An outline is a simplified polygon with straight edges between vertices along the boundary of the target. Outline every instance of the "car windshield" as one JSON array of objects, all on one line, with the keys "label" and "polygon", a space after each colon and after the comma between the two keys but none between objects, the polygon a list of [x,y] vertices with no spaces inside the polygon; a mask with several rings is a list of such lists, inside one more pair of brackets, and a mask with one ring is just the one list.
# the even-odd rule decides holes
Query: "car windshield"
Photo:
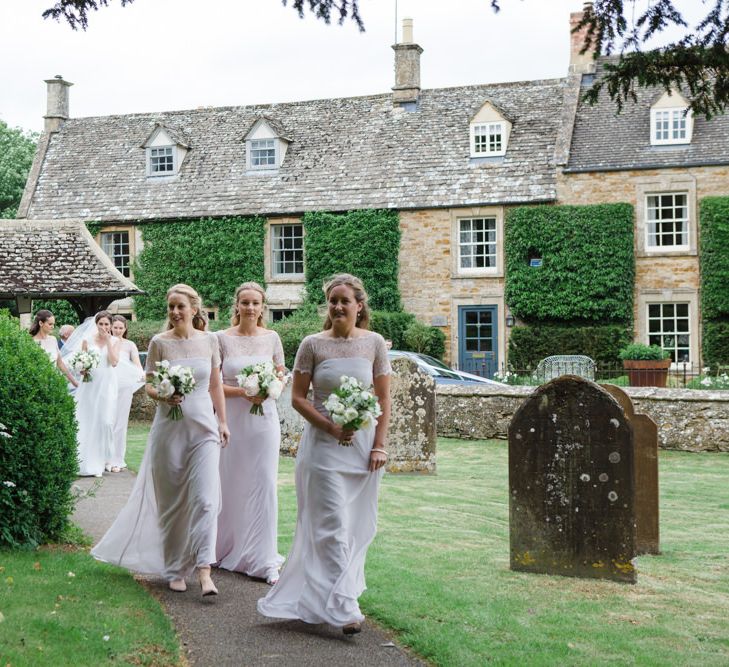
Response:
[{"label": "car windshield", "polygon": [[447,371],[451,371],[453,370],[441,361],[428,355],[421,353],[414,353],[414,355],[426,362],[426,363],[439,369],[443,369]]}]

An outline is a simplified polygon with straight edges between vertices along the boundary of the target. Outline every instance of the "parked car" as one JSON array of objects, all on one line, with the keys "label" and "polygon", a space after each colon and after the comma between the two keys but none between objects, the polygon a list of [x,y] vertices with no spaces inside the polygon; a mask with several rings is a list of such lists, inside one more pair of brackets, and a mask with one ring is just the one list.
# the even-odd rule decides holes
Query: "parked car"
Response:
[{"label": "parked car", "polygon": [[390,350],[387,355],[391,361],[397,358],[406,357],[413,360],[424,372],[433,377],[437,384],[479,384],[498,385],[498,382],[476,375],[453,369],[442,362],[426,354],[408,351],[394,350]]}]

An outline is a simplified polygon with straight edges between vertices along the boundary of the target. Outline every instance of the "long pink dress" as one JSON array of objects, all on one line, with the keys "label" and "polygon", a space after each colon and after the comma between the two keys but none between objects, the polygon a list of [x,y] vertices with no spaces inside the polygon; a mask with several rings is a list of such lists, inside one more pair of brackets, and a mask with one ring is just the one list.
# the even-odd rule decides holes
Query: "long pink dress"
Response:
[{"label": "long pink dress", "polygon": [[[338,627],[365,619],[359,610],[358,599],[365,589],[364,567],[367,550],[376,533],[378,490],[384,467],[372,474],[368,468],[375,432],[374,425],[355,431],[352,446],[340,446],[334,437],[306,422],[296,460],[296,485],[298,512],[293,545],[278,582],[265,597],[258,601],[258,611],[268,617],[300,619],[309,623],[326,623]],[[353,339],[330,338],[317,334],[304,338],[297,354],[294,370],[311,375],[314,392],[314,408],[327,416],[323,403],[332,391],[340,386],[342,375],[354,376],[367,386],[373,384],[373,378],[390,372],[385,341],[378,333],[369,333]]]},{"label": "long pink dress", "polygon": [[[278,571],[284,559],[277,551],[278,513],[277,482],[280,441],[280,424],[275,400],[268,399],[263,402],[263,415],[249,414],[253,403],[241,397],[226,397],[226,414],[231,434],[229,446],[221,451],[220,464],[222,507],[218,520],[217,558],[219,567],[261,578],[278,578]],[[223,382],[230,386],[239,386],[235,376],[246,366],[270,360],[277,366],[284,364],[283,348],[277,332],[270,331],[262,335],[252,336],[231,335],[221,331],[217,334],[222,358]]]},{"label": "long pink dress", "polygon": [[217,340],[212,334],[199,332],[187,340],[168,338],[161,334],[154,337],[150,343],[146,365],[148,374],[156,369],[155,362],[165,359],[172,365],[192,367],[196,381],[195,391],[186,396],[182,404],[183,418],[177,422],[169,418],[170,406],[159,402],[138,476],[129,499],[109,530],[91,552],[95,558],[138,572],[159,575],[168,580],[185,578],[197,567],[205,567],[215,562],[215,547],[220,499],[219,457],[220,449],[219,434],[211,397],[208,390],[211,370],[219,368],[220,362]]}]

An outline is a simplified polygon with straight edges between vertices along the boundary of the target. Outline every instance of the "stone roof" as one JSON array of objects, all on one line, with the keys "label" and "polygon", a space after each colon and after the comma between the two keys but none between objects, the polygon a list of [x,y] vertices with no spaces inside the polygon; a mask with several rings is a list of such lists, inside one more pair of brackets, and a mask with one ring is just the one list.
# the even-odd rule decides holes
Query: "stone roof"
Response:
[{"label": "stone roof", "polygon": [[79,296],[113,296],[117,298],[142,293],[130,280],[122,275],[95,242],[83,223],[77,220],[57,221],[0,220],[0,298],[6,299],[21,295],[33,298],[55,298]]},{"label": "stone roof", "polygon": [[[560,122],[563,80],[546,80],[421,91],[417,112],[393,106],[391,95],[335,99],[246,107],[210,108],[176,112],[70,119],[50,139],[36,182],[30,178],[20,211],[28,218],[110,221],[258,214],[287,214],[315,210],[337,211],[366,208],[411,209],[501,203],[532,203],[556,200],[554,149]],[[469,159],[469,121],[486,100],[498,106],[514,122],[505,158]],[[139,147],[157,123],[178,128],[191,146],[177,177],[145,178],[145,151]],[[276,173],[246,172],[245,134],[262,115],[272,119],[291,141],[283,163]]]},{"label": "stone roof", "polygon": [[[702,117],[694,116],[692,142],[687,145],[670,145],[652,146],[650,142],[650,106],[665,92],[658,87],[636,89],[637,103],[628,100],[621,113],[617,115],[617,108],[603,88],[597,104],[593,106],[581,101],[577,111],[569,158],[566,171],[602,171],[680,167],[729,164],[729,114],[715,116],[709,121]],[[602,76],[607,58],[600,58],[597,63],[596,77]]]}]

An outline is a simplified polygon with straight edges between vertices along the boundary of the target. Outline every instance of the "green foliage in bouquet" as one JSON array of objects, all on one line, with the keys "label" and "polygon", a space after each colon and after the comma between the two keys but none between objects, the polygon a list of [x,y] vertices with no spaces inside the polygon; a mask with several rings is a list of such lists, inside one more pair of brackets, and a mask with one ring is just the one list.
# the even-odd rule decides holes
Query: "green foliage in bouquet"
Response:
[{"label": "green foliage in bouquet", "polygon": [[402,310],[398,283],[400,238],[399,217],[397,211],[383,210],[357,210],[341,214],[318,212],[307,212],[303,218],[305,233],[304,241],[307,300],[317,304],[325,302],[322,287],[325,280],[336,273],[351,273],[361,278],[368,293],[371,308],[392,311]]},{"label": "green foliage in bouquet", "polygon": [[25,331],[21,331],[17,321],[0,313],[0,421],[8,435],[0,437],[0,546],[16,547],[37,545],[41,541],[61,537],[74,506],[70,487],[78,471],[74,401],[67,391],[65,379],[50,363],[46,354]]},{"label": "green foliage in bouquet", "polygon": [[[635,270],[633,243],[633,207],[627,204],[602,204],[586,206],[535,206],[514,208],[507,213],[505,228],[506,282],[505,289],[506,302],[514,316],[531,323],[538,321],[563,321],[591,323],[619,322],[629,324],[633,318],[633,290]],[[534,260],[541,260],[541,266],[533,266]]]},{"label": "green foliage in bouquet", "polygon": [[138,257],[134,270],[134,280],[138,287],[148,293],[144,296],[135,297],[135,308],[139,319],[163,319],[166,313],[165,295],[168,288],[177,283],[186,283],[197,289],[206,307],[219,306],[222,312],[227,310],[237,287],[248,279],[264,284],[264,257],[265,219],[257,217],[230,217],[187,221],[150,223],[142,225],[144,248]]}]

